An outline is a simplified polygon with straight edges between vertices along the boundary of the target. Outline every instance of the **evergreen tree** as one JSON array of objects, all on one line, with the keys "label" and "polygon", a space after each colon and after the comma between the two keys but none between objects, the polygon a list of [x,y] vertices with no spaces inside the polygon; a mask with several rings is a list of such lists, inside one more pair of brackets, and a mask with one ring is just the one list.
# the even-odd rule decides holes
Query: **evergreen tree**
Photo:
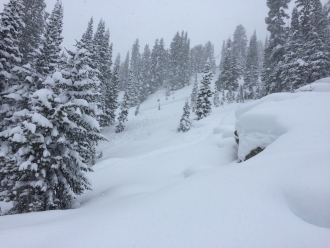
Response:
[{"label": "evergreen tree", "polygon": [[22,20],[25,24],[25,28],[22,29],[22,33],[19,40],[19,48],[22,55],[22,64],[28,64],[31,54],[37,49],[41,42],[41,37],[44,31],[45,21],[45,11],[46,5],[44,0],[22,0],[23,8],[23,13]]},{"label": "evergreen tree", "polygon": [[186,100],[183,110],[183,114],[180,121],[180,124],[177,130],[179,131],[177,132],[185,132],[189,131],[191,126],[190,115],[190,108],[188,100]]},{"label": "evergreen tree", "polygon": [[327,22],[326,17],[324,14],[320,0],[310,0],[308,3],[300,0],[296,0],[297,7],[301,9],[300,19],[301,23],[303,37],[305,38],[304,45],[304,49],[305,55],[308,59],[309,65],[309,77],[306,83],[307,84],[329,75],[330,63],[329,45],[328,44],[329,38]]},{"label": "evergreen tree", "polygon": [[115,112],[118,106],[118,102],[119,86],[119,79],[120,59],[120,54],[118,54],[116,59],[114,65],[111,82],[111,89],[109,99],[109,114],[111,122],[110,124],[114,124],[115,120]]},{"label": "evergreen tree", "polygon": [[304,56],[304,52],[302,30],[300,26],[299,16],[298,9],[294,7],[292,14],[291,21],[291,25],[287,42],[286,43],[286,52],[284,56],[284,61],[283,70],[281,74],[282,84],[282,88],[287,91],[291,90],[298,88],[302,86],[308,82],[309,73],[309,69],[308,58]]},{"label": "evergreen tree", "polygon": [[204,70],[203,71],[203,79],[201,82],[201,86],[198,92],[198,96],[196,104],[196,110],[197,120],[200,120],[210,115],[211,111],[211,106],[212,104],[209,98],[212,97],[212,93],[210,87],[211,82],[212,78],[212,74],[209,61],[205,66]]},{"label": "evergreen tree", "polygon": [[119,89],[122,90],[126,90],[127,84],[128,84],[129,72],[129,53],[128,51],[124,62],[121,64],[119,72],[119,83],[120,81]]},{"label": "evergreen tree", "polygon": [[234,98],[234,94],[232,90],[230,89],[229,89],[226,96],[228,104],[229,104],[233,103],[235,99]]},{"label": "evergreen tree", "polygon": [[166,80],[168,67],[167,62],[167,52],[165,48],[165,43],[163,38],[162,37],[159,41],[157,52],[158,56],[157,55],[158,59],[157,68],[159,77],[158,80],[158,87],[162,86]]},{"label": "evergreen tree", "polygon": [[[220,63],[219,65],[220,73],[221,73],[223,69],[224,59],[225,61],[226,49],[226,42],[224,39],[222,48],[221,53]],[[219,89],[219,86],[218,87]]]},{"label": "evergreen tree", "polygon": [[235,30],[233,38],[232,51],[236,61],[240,77],[244,75],[245,66],[247,54],[247,43],[248,43],[245,29],[242,25],[238,25]]},{"label": "evergreen tree", "polygon": [[140,93],[141,99],[139,100],[143,101],[146,99],[149,94],[150,94],[151,90],[150,88],[152,83],[151,80],[150,69],[151,71],[151,53],[149,47],[149,45],[146,45],[143,52],[141,60],[141,76],[142,90]]},{"label": "evergreen tree", "polygon": [[263,66],[264,54],[264,50],[265,50],[263,42],[260,39],[257,44],[258,50],[258,54],[259,70],[259,74],[261,73]]},{"label": "evergreen tree", "polygon": [[4,200],[14,202],[13,207],[9,213],[24,213],[34,211],[71,208],[75,200],[75,195],[82,194],[85,189],[90,189],[89,182],[85,176],[85,172],[91,171],[92,160],[95,156],[95,147],[99,140],[105,140],[100,133],[99,125],[95,118],[97,110],[95,100],[98,93],[94,91],[99,82],[95,71],[88,66],[89,54],[86,49],[81,48],[74,52],[70,52],[71,57],[67,68],[64,72],[65,80],[60,72],[55,73],[45,81],[45,88],[34,92],[32,100],[33,110],[25,115],[25,119],[20,126],[8,132],[8,152],[5,158],[6,167],[1,169],[1,173],[7,173],[2,179],[1,185],[5,188]]},{"label": "evergreen tree", "polygon": [[132,50],[130,64],[130,69],[132,72],[133,76],[136,82],[138,80],[139,76],[139,72],[141,56],[139,50],[140,44],[139,46],[139,41],[137,38],[133,45]]},{"label": "evergreen tree", "polygon": [[194,47],[193,47],[190,52],[190,61],[191,71],[196,74],[199,73],[201,73],[205,65],[206,61],[204,57],[204,50],[203,45],[198,45]]},{"label": "evergreen tree", "polygon": [[128,82],[126,89],[124,99],[125,97],[124,103],[125,101],[125,108],[130,108],[136,106],[138,103],[138,98],[134,82],[134,78],[133,73],[130,69],[129,73],[129,77]]},{"label": "evergreen tree", "polygon": [[268,94],[282,91],[281,84],[281,80],[280,76],[283,68],[283,56],[285,52],[284,46],[286,41],[286,36],[287,32],[285,26],[285,20],[289,17],[285,11],[288,7],[289,0],[267,0],[267,5],[269,8],[268,17],[266,18],[267,30],[270,32],[269,43],[265,51],[265,57],[262,76],[262,80],[265,94]]},{"label": "evergreen tree", "polygon": [[233,57],[232,46],[232,42],[230,38],[229,38],[226,43],[227,45],[225,53],[224,58],[222,69],[216,82],[216,84],[219,90],[226,89],[230,89],[233,91],[237,89],[238,85],[239,72],[236,60],[234,56]]},{"label": "evergreen tree", "polygon": [[112,96],[113,93],[112,76],[111,68],[112,64],[112,44],[110,44],[110,33],[108,29],[105,33],[103,43],[104,52],[104,56],[101,73],[103,74],[104,81],[103,84],[103,91],[101,92],[103,96],[103,107],[102,105],[103,114],[100,119],[100,124],[102,127],[111,125],[114,121],[112,117],[112,101],[116,101],[115,100]]},{"label": "evergreen tree", "polygon": [[245,96],[244,91],[243,85],[240,85],[239,88],[239,92],[240,100],[239,98],[240,103],[244,103]]},{"label": "evergreen tree", "polygon": [[124,123],[127,121],[128,110],[129,108],[127,104],[129,100],[129,96],[126,91],[125,93],[123,102],[121,106],[121,111],[118,118],[119,123],[116,127],[116,133],[119,133],[124,131],[125,127]]},{"label": "evergreen tree", "polygon": [[220,106],[223,106],[225,104],[226,100],[225,93],[223,89],[222,92],[220,103]]},{"label": "evergreen tree", "polygon": [[250,40],[250,41],[246,63],[246,68],[244,78],[244,85],[246,86],[247,90],[247,95],[245,95],[246,99],[253,99],[254,97],[254,88],[258,82],[259,76],[259,63],[258,59],[259,55],[258,52],[258,48],[256,32],[255,31]]},{"label": "evergreen tree", "polygon": [[81,43],[84,44],[85,44],[87,50],[90,52],[91,56],[93,56],[94,49],[93,46],[93,16],[88,23],[88,25],[87,29],[83,35],[81,39]]},{"label": "evergreen tree", "polygon": [[64,38],[61,36],[63,28],[63,9],[61,1],[57,1],[54,8],[47,21],[46,24],[42,42],[38,49],[34,51],[32,55],[34,59],[33,63],[39,78],[42,82],[48,75],[52,75],[58,68],[61,60],[60,55],[62,48],[60,46]]},{"label": "evergreen tree", "polygon": [[195,78],[194,86],[193,84],[193,89],[191,95],[191,103],[192,111],[195,112],[197,100],[198,94],[198,86],[197,75]]},{"label": "evergreen tree", "polygon": [[180,89],[189,84],[190,75],[191,75],[189,67],[189,62],[190,42],[188,38],[187,39],[187,34],[182,31],[181,36],[179,32],[177,32],[173,39],[170,46],[169,61],[169,80],[172,90],[176,90]]},{"label": "evergreen tree", "polygon": [[156,40],[152,50],[150,57],[150,83],[149,92],[152,93],[156,92],[157,89],[159,84],[158,83],[159,77],[160,77],[158,69],[159,68],[158,66],[159,58],[158,60],[159,50],[159,42],[157,38]]},{"label": "evergreen tree", "polygon": [[211,70],[214,74],[216,71],[216,65],[214,53],[214,46],[209,40],[205,45],[203,49],[203,65],[204,65],[208,62],[206,61],[210,61],[211,69]]}]

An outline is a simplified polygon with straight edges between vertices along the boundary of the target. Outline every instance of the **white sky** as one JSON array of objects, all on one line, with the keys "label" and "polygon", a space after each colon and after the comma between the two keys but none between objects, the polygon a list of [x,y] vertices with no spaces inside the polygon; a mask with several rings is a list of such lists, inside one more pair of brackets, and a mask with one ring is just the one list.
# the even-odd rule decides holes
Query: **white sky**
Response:
[{"label": "white sky", "polygon": [[[64,40],[63,47],[70,48],[75,44],[75,39],[80,39],[87,27],[87,23],[92,15],[94,18],[94,32],[100,19],[104,18],[106,25],[110,30],[111,40],[114,46],[114,58],[119,51],[123,58],[128,50],[131,50],[132,45],[137,37],[140,41],[140,52],[142,52],[146,43],[152,47],[156,38],[164,37],[166,47],[168,47],[175,33],[183,30],[187,31],[191,42],[191,47],[198,44],[203,44],[210,40],[215,46],[215,52],[217,56],[221,52],[222,41],[232,35],[237,25],[241,24],[246,28],[249,39],[255,29],[259,39],[264,40],[267,34],[266,27],[264,20],[267,15],[268,11],[265,0],[147,0],[62,0],[64,7],[64,28],[63,32]],[[54,6],[56,0],[45,0],[47,6],[47,10],[50,12]],[[9,0],[0,0],[1,11],[4,4]],[[328,0],[321,0],[324,2]]]}]

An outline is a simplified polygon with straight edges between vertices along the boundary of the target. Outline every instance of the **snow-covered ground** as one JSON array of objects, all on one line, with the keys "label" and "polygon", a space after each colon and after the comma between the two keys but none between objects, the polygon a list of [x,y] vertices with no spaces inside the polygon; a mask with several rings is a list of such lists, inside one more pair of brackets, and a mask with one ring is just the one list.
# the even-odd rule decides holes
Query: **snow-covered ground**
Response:
[{"label": "snow-covered ground", "polygon": [[[104,155],[94,167],[94,173],[88,174],[94,189],[79,197],[81,204],[80,208],[64,211],[52,211],[0,217],[0,247],[67,248],[100,248],[104,247],[123,248],[217,248],[221,247],[282,248],[330,248],[330,93],[326,84],[330,84],[328,79],[312,86],[319,92],[305,92],[290,94],[274,94],[260,100],[241,104],[236,103],[213,109],[212,115],[200,121],[193,121],[193,128],[187,133],[176,133],[184,103],[191,93],[192,85],[176,92],[166,101],[164,91],[157,92],[141,105],[139,116],[134,116],[135,109],[131,109],[126,131],[119,134],[114,134],[114,127],[105,129],[104,133],[110,140],[99,145]],[[245,162],[237,163],[237,157],[243,158],[250,150],[259,147],[267,149]],[[241,143],[238,149],[233,136],[236,127]]]}]

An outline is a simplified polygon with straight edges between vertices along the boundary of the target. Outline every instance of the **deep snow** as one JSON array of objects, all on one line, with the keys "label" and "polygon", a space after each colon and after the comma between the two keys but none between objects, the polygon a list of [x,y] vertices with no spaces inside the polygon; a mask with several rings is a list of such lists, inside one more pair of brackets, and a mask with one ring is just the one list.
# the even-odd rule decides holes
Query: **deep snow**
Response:
[{"label": "deep snow", "polygon": [[[224,247],[279,248],[330,247],[330,142],[330,93],[327,86],[316,85],[320,92],[274,94],[260,100],[241,104],[236,103],[213,109],[212,115],[200,121],[193,121],[192,129],[186,133],[176,133],[183,110],[184,103],[191,93],[192,85],[176,92],[166,101],[164,91],[158,91],[140,106],[140,115],[134,116],[134,107],[130,111],[126,131],[116,135],[113,127],[102,130],[110,141],[99,145],[104,155],[94,167],[94,173],[89,174],[93,189],[79,197],[81,204],[80,208],[64,211],[52,211],[0,217],[0,247],[55,247],[68,247],[163,248],[213,248]],[[242,158],[246,152],[259,146],[266,147],[264,151],[248,161],[237,163],[237,155]],[[233,137],[236,126],[240,137],[240,147],[238,148]],[[323,83],[330,84],[328,79]],[[161,110],[157,110],[160,102]]]}]

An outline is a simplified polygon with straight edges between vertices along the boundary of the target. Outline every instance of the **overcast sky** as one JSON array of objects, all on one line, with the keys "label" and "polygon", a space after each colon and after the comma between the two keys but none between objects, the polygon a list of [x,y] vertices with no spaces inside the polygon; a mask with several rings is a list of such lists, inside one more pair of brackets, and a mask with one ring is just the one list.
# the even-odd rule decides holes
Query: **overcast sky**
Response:
[{"label": "overcast sky", "polygon": [[[63,32],[64,40],[63,47],[70,48],[75,44],[75,39],[80,39],[87,27],[87,23],[92,15],[94,18],[94,32],[100,19],[105,20],[106,25],[110,30],[111,38],[114,48],[114,58],[117,53],[122,53],[122,58],[131,47],[137,37],[140,41],[140,52],[142,52],[146,43],[152,47],[156,38],[164,38],[167,48],[176,32],[184,30],[188,32],[188,36],[191,41],[191,47],[198,44],[203,44],[210,40],[215,46],[215,52],[217,56],[221,52],[222,41],[232,35],[237,25],[241,24],[246,28],[249,39],[255,29],[259,39],[264,40],[267,34],[265,21],[268,11],[266,4],[266,0],[159,0],[62,0],[64,7],[64,28]],[[45,0],[49,13],[55,5],[56,0]],[[10,0],[0,0],[1,10],[3,9],[3,4]]]}]

